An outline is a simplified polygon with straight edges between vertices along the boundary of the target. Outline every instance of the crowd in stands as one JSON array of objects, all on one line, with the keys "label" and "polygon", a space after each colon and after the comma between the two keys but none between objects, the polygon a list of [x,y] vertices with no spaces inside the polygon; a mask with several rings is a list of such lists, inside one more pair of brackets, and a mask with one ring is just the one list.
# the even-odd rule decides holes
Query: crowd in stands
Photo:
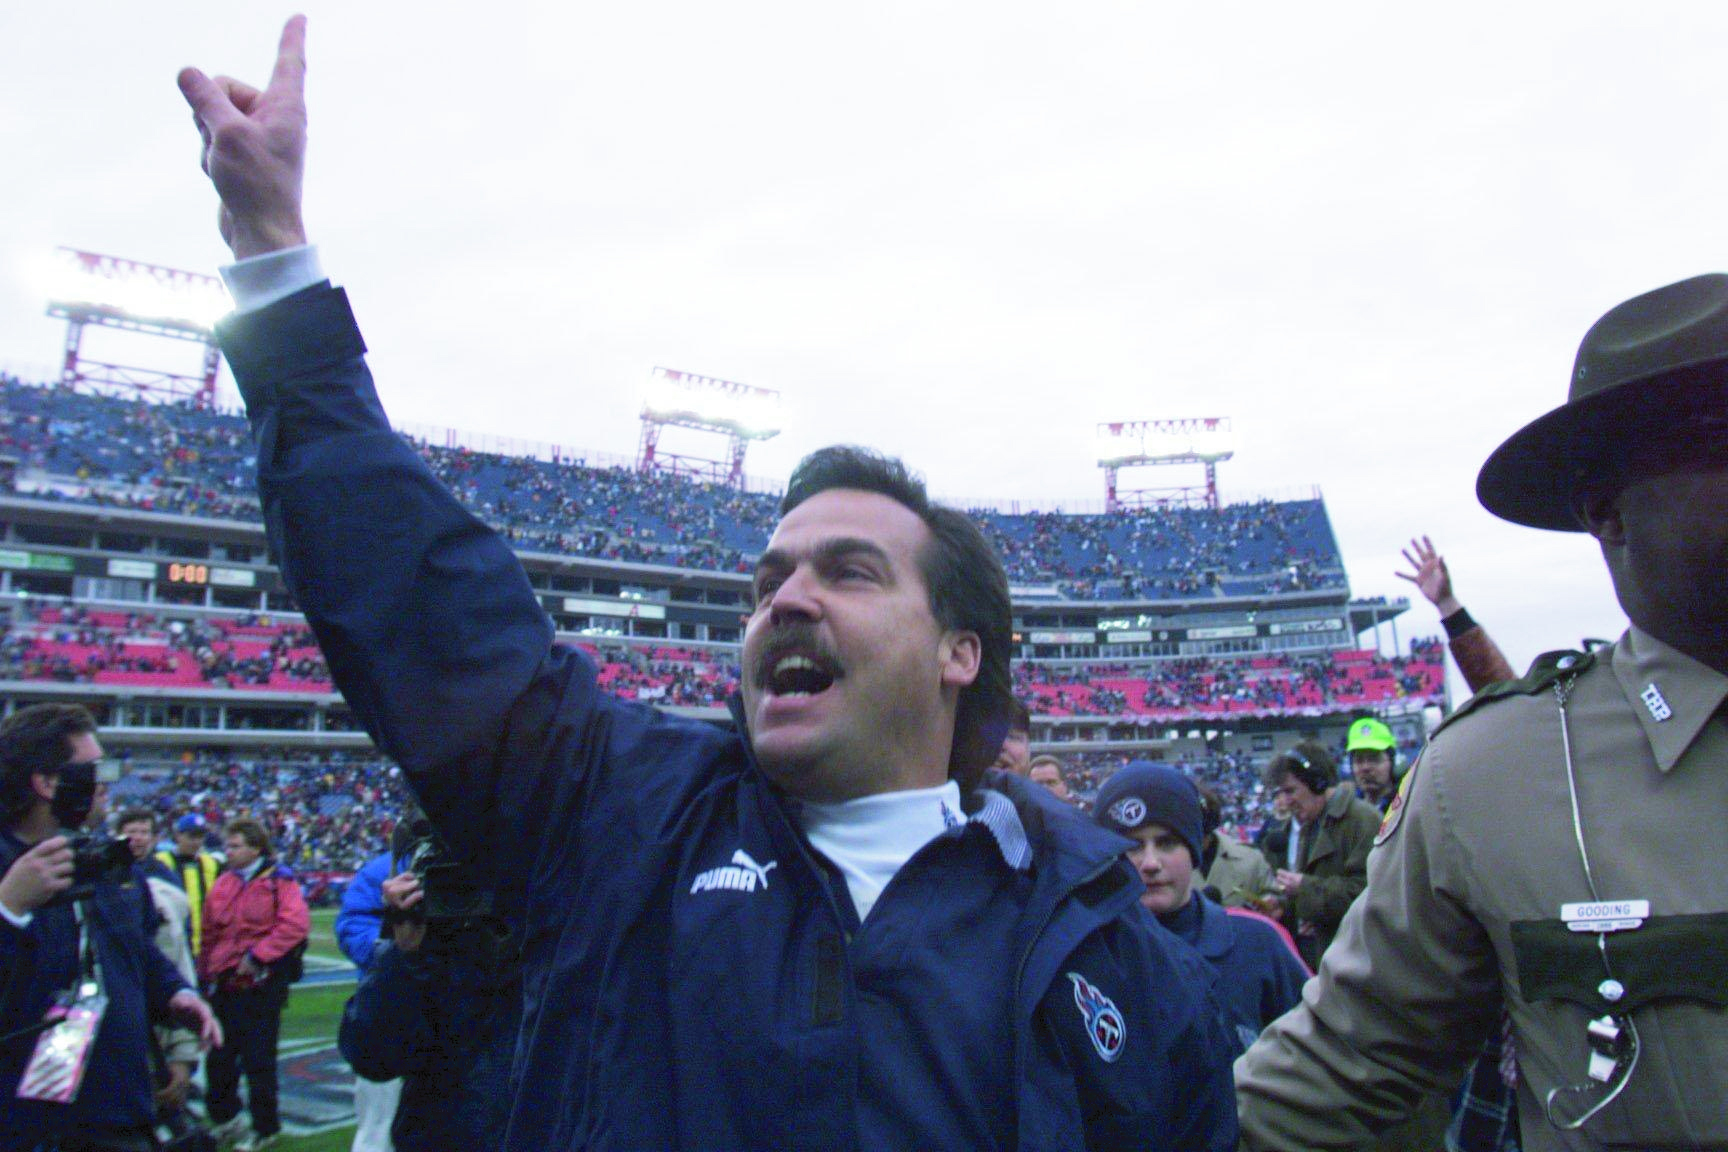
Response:
[{"label": "crowd in stands", "polygon": [[[1222,803],[1222,824],[1240,839],[1250,840],[1266,815],[1266,803],[1260,783],[1259,769],[1262,761],[1244,754],[1221,751],[1198,757],[1182,757],[1171,763],[1191,778],[1211,786],[1218,794]],[[1090,801],[1102,785],[1118,770],[1134,760],[1146,758],[1144,752],[1062,750],[1058,754],[1069,787],[1083,803]]]},{"label": "crowd in stands", "polygon": [[1058,716],[1127,716],[1174,720],[1227,715],[1304,714],[1411,699],[1440,703],[1444,690],[1443,648],[1438,640],[1413,640],[1410,655],[1389,658],[1367,649],[1292,655],[1181,659],[1146,665],[1016,663],[1014,673],[1017,694],[1030,703],[1033,713]]},{"label": "crowd in stands", "polygon": [[[1320,500],[1241,503],[1219,509],[1143,507],[1102,514],[974,512],[1004,557],[1011,579],[1017,584],[1054,587],[1075,599],[1179,599],[1345,587],[1341,560]],[[721,572],[748,572],[774,525],[779,497],[684,477],[415,443],[425,461],[468,507],[522,550]],[[251,436],[243,417],[181,403],[150,403],[86,394],[58,386],[35,386],[0,377],[0,455],[16,459],[16,480],[33,497],[229,519],[259,520]]]},{"label": "crowd in stands", "polygon": [[157,813],[165,827],[188,812],[203,817],[210,829],[218,829],[241,815],[259,820],[269,832],[278,858],[306,877],[309,897],[319,893],[325,873],[351,873],[385,845],[408,797],[398,768],[371,751],[318,750],[277,747],[247,750],[202,748],[178,751],[163,760],[141,752],[126,758],[126,770],[111,808],[146,807]]},{"label": "crowd in stands", "polygon": [[1320,500],[1279,503],[1268,501],[1231,505],[1219,509],[1142,507],[1095,515],[1071,515],[1055,512],[1013,516],[990,512],[976,512],[1005,560],[1011,579],[1019,583],[1055,582],[1071,597],[1092,599],[1183,598],[1242,592],[1279,592],[1343,586],[1342,572]]},{"label": "crowd in stands", "polygon": [[81,605],[20,602],[12,619],[0,621],[0,679],[169,687],[262,688],[304,692],[329,692],[331,688],[324,659],[305,624],[257,616],[165,620],[145,612],[93,609]]},{"label": "crowd in stands", "polygon": [[[1411,699],[1438,702],[1444,690],[1443,653],[1438,641],[1416,640],[1409,656],[1385,657],[1369,650],[1290,655],[1170,660],[1150,665],[1016,663],[1015,687],[1036,714],[1054,716],[1122,716],[1152,720],[1177,720],[1226,715],[1304,714]],[[307,628],[296,620],[256,616],[168,619],[149,614],[26,601],[11,619],[0,618],[0,680],[331,692],[328,669]],[[673,707],[720,707],[738,687],[739,667],[734,656],[672,646],[645,647],[584,641],[579,644],[601,665],[600,682],[616,694]]]},{"label": "crowd in stands", "polygon": [[[164,828],[187,812],[201,816],[212,830],[241,815],[258,819],[268,829],[280,859],[305,877],[309,896],[319,896],[333,875],[337,883],[375,854],[388,838],[408,798],[399,769],[371,751],[317,750],[276,747],[256,749],[192,748],[158,756],[142,751],[125,757],[126,770],[112,809],[143,807],[156,812]],[[1175,765],[1192,777],[1211,785],[1224,801],[1224,824],[1247,838],[1265,816],[1257,762],[1249,756],[1222,752],[1179,760]],[[1068,784],[1084,802],[1117,770],[1145,753],[1066,751],[1060,753]]]}]

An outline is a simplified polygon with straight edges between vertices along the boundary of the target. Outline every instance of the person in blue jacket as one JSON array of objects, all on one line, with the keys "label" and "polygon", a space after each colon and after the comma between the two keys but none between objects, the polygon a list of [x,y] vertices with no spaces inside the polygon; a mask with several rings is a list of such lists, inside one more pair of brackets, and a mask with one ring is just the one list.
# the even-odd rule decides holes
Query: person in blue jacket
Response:
[{"label": "person in blue jacket", "polygon": [[1302,987],[1311,974],[1288,939],[1268,920],[1253,913],[1238,914],[1207,897],[1197,885],[1204,833],[1201,797],[1193,782],[1176,768],[1147,761],[1135,761],[1114,773],[1099,790],[1092,814],[1101,825],[1136,842],[1129,856],[1145,884],[1140,904],[1166,928],[1194,946],[1219,975],[1218,989],[1239,1054],[1247,1049],[1267,1025],[1300,1002]]},{"label": "person in blue jacket", "polygon": [[377,952],[385,943],[382,883],[397,871],[391,851],[384,851],[369,859],[357,872],[344,890],[334,929],[339,948],[363,975],[371,968]]},{"label": "person in blue jacket", "polygon": [[270,85],[262,91],[186,69],[179,80],[206,143],[203,162],[222,199],[222,229],[239,262],[225,272],[240,309],[219,330],[255,433],[262,510],[273,554],[329,661],[334,680],[378,746],[398,763],[444,842],[487,872],[504,916],[522,925],[524,1009],[511,1078],[517,1090],[504,1146],[513,1149],[1182,1149],[1235,1148],[1231,1053],[1204,960],[1140,912],[1141,882],[1122,856],[1128,842],[1061,806],[1038,786],[989,768],[1001,745],[1010,703],[1011,611],[1004,568],[973,520],[934,504],[902,464],[859,449],[825,449],[805,459],[790,478],[780,521],[758,563],[730,731],[605,694],[590,659],[556,640],[546,611],[506,543],[464,509],[385,419],[344,294],[325,283],[299,213],[305,137],[303,17],[288,22]]},{"label": "person in blue jacket", "polygon": [[[382,883],[397,871],[393,848],[366,861],[344,890],[340,908],[333,927],[340,949],[356,967],[363,982],[386,943]],[[379,1081],[357,1074],[354,1089],[356,1128],[350,1152],[391,1152],[390,1132],[399,1107],[402,1085],[400,1078],[386,1077]]]},{"label": "person in blue jacket", "polygon": [[339,1035],[339,1050],[365,1081],[402,1080],[401,1099],[389,1133],[395,1152],[488,1152],[501,1147],[510,1113],[509,1071],[522,1003],[518,945],[508,926],[490,917],[428,919],[423,913],[425,895],[419,875],[407,871],[382,882],[389,936],[344,1009]]}]

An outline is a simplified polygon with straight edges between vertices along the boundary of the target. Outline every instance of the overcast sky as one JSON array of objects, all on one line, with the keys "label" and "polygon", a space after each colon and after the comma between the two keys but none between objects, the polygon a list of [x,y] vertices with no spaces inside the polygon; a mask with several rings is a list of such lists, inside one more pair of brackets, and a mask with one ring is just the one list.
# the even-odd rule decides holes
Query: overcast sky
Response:
[{"label": "overcast sky", "polygon": [[[1722,90],[1728,7],[1713,4],[931,3],[442,4],[310,2],[308,227],[360,316],[386,403],[396,420],[519,436],[625,456],[635,451],[641,393],[655,364],[782,390],[787,429],[751,453],[750,472],[779,480],[812,447],[847,439],[901,453],[949,497],[1100,501],[1093,432],[1098,420],[1229,415],[1240,450],[1219,472],[1226,495],[1323,489],[1356,594],[1400,594],[1398,545],[1425,531],[1449,554],[1461,598],[1502,640],[1514,662],[1625,626],[1591,540],[1503,525],[1475,503],[1474,475],[1489,451],[1519,426],[1562,401],[1576,344],[1596,316],[1626,297],[1723,264],[1719,236],[1727,179]],[[38,379],[55,371],[65,327],[45,317],[41,262],[59,244],[212,273],[224,258],[192,126],[172,80],[181,64],[263,81],[286,8],[201,0],[170,4],[95,1],[0,8],[0,129],[10,170],[0,226],[0,365]],[[1421,602],[1406,622],[1431,631],[1433,613]]]}]

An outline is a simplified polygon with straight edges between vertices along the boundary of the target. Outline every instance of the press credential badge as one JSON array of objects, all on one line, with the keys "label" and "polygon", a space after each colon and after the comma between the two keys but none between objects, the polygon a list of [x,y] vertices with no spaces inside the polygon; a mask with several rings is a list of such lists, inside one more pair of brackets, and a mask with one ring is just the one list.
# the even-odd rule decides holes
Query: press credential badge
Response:
[{"label": "press credential badge", "polygon": [[68,1104],[75,1100],[88,1066],[89,1055],[109,1001],[93,981],[81,984],[76,1001],[65,992],[48,1011],[47,1019],[56,1021],[39,1038],[16,1093],[18,1098]]}]

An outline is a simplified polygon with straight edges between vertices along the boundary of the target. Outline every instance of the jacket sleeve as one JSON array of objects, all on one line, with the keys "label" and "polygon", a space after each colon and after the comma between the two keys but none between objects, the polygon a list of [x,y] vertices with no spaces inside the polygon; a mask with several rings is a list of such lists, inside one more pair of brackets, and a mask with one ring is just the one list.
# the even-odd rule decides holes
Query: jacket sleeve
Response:
[{"label": "jacket sleeve", "polygon": [[1449,648],[1467,685],[1473,694],[1492,683],[1514,679],[1517,675],[1495,642],[1485,629],[1478,625],[1449,640]]},{"label": "jacket sleeve", "polygon": [[275,963],[308,938],[310,925],[309,910],[297,881],[290,877],[277,875],[269,877],[277,907],[277,915],[269,933],[249,950],[258,962],[266,965]]},{"label": "jacket sleeve", "polygon": [[1302,989],[1311,975],[1306,965],[1295,951],[1285,943],[1283,938],[1278,938],[1269,948],[1268,973],[1263,989],[1261,1012],[1262,1027],[1269,1024],[1301,1003]]},{"label": "jacket sleeve", "polygon": [[380,1082],[423,1071],[427,1066],[427,1056],[437,1041],[428,991],[437,986],[432,967],[422,958],[403,953],[392,944],[386,944],[346,1005],[339,1029],[339,1051],[359,1076]]},{"label": "jacket sleeve", "polygon": [[548,832],[566,837],[606,744],[619,740],[617,707],[605,707],[593,665],[576,650],[553,646],[553,628],[516,558],[501,538],[463,508],[407,442],[390,428],[363,357],[365,349],[343,293],[323,284],[263,309],[230,317],[218,330],[246,404],[254,435],[263,518],[273,557],[327,658],[334,681],[379,748],[402,767],[418,800],[453,850],[485,865],[506,898],[530,876]]},{"label": "jacket sleeve", "polygon": [[334,932],[340,949],[363,973],[368,970],[380,943],[383,919],[381,885],[388,876],[392,863],[389,853],[374,857],[361,868],[344,892],[340,909],[334,924]]},{"label": "jacket sleeve", "polygon": [[166,1017],[168,1001],[177,993],[187,988],[186,982],[171,959],[154,942],[160,918],[146,883],[138,882],[135,887],[139,918],[146,1000],[151,1016],[158,1019]]},{"label": "jacket sleeve", "polygon": [[1484,927],[1468,910],[1468,864],[1444,817],[1436,741],[1414,768],[1401,824],[1371,859],[1367,894],[1350,909],[1315,978],[1304,987],[1301,1005],[1273,1023],[1234,1067],[1244,1146],[1252,1152],[1286,1152],[1290,1149],[1336,1152],[1366,1146],[1374,1134],[1410,1114],[1424,1094],[1451,1091],[1499,1019],[1499,972]]}]

